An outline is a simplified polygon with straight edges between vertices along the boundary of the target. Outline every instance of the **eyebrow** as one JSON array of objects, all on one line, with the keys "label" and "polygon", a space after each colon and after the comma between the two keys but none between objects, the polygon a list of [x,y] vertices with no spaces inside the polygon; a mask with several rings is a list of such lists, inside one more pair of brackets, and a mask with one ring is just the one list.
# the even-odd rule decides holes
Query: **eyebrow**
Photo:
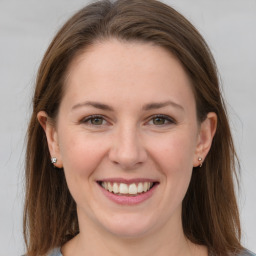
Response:
[{"label": "eyebrow", "polygon": [[157,102],[155,103],[151,103],[145,105],[145,107],[144,105],[142,109],[145,110],[159,109],[167,106],[172,106],[181,110],[184,110],[184,108],[180,105],[174,102],[169,100],[170,101],[161,102],[157,103]]},{"label": "eyebrow", "polygon": [[113,111],[114,109],[108,105],[102,103],[89,101],[85,101],[87,102],[79,103],[77,104],[72,107],[72,110],[74,110],[81,107],[88,106],[89,106],[103,110]]},{"label": "eyebrow", "polygon": [[[142,110],[145,111],[156,109],[159,109],[168,106],[172,106],[181,110],[184,110],[184,108],[180,105],[172,101],[167,101],[163,102],[159,102],[151,103],[147,104],[142,107]],[[79,103],[73,106],[71,110],[74,110],[81,107],[90,106],[98,109],[110,111],[114,111],[114,109],[110,106],[109,105],[98,102],[90,101],[85,101],[87,102]]]}]

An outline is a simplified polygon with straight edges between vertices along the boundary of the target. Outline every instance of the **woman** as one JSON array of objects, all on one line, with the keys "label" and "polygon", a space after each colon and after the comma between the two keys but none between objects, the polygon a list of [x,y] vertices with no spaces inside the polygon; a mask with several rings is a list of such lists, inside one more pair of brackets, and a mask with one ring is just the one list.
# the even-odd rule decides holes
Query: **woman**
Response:
[{"label": "woman", "polygon": [[153,0],[120,0],[115,2],[101,1],[86,7],[73,16],[60,30],[49,47],[39,69],[35,91],[33,111],[28,133],[26,176],[26,199],[24,215],[24,231],[28,256],[43,255],[171,255],[253,255],[240,245],[240,223],[233,182],[236,161],[234,148],[223,100],[220,93],[214,60],[204,40],[192,25],[182,16],[170,7]]}]

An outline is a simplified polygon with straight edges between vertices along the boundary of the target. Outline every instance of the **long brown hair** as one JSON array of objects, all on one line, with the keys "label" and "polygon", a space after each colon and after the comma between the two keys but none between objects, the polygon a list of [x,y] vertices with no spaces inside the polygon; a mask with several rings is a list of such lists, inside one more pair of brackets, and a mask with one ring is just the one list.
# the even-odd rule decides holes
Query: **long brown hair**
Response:
[{"label": "long brown hair", "polygon": [[84,49],[97,41],[103,41],[109,38],[116,38],[120,40],[147,42],[163,47],[172,53],[179,59],[191,80],[196,101],[198,121],[203,121],[208,112],[215,112],[218,117],[218,127],[210,150],[202,168],[194,168],[191,182],[183,202],[182,215],[183,227],[186,237],[195,243],[207,246],[214,254],[224,256],[242,249],[240,242],[240,226],[238,209],[234,189],[233,179],[236,175],[236,156],[229,126],[225,106],[220,91],[215,63],[206,43],[202,37],[190,22],[172,8],[160,2],[153,0],[120,0],[112,2],[103,0],[92,4],[84,8],[77,13],[62,27],[53,40],[45,54],[38,72],[33,101],[33,111],[27,134],[26,171],[26,193],[24,213],[24,234],[28,256],[44,255],[51,249],[62,245],[77,234],[79,230],[76,212],[76,205],[68,190],[63,171],[54,168],[50,162],[50,157],[45,134],[36,117],[37,113],[43,109],[54,120],[58,113],[58,109],[62,98],[66,73],[71,61]]}]

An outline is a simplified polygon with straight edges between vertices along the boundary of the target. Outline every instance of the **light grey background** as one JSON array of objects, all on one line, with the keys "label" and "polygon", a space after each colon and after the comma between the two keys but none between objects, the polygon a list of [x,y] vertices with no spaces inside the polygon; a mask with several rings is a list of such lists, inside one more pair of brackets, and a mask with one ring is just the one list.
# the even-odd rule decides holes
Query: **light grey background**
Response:
[{"label": "light grey background", "polygon": [[[23,189],[24,155],[24,139],[31,108],[30,105],[33,85],[35,80],[37,68],[48,45],[54,35],[66,19],[77,10],[88,2],[80,0],[73,1],[69,0],[46,0],[42,1],[30,0],[0,0],[0,123],[0,249],[0,256],[22,255],[24,248],[22,237],[22,207],[24,193]],[[168,0],[164,1],[171,5],[181,12],[196,26],[206,39],[216,59],[222,80],[224,94],[228,104],[232,128],[238,153],[241,161],[241,190],[239,196],[239,201],[243,231],[243,244],[256,253],[256,172],[255,168],[256,124],[256,12],[256,0]]]}]

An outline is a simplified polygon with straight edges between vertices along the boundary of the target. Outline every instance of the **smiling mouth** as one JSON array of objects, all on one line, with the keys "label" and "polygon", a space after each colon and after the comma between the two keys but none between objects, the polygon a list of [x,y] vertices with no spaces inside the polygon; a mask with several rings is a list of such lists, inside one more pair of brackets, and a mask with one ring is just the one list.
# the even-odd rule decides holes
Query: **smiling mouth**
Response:
[{"label": "smiling mouth", "polygon": [[128,184],[124,183],[112,182],[104,181],[100,181],[102,182],[98,182],[100,186],[106,190],[107,191],[117,195],[124,196],[136,196],[147,192],[153,188],[157,183],[158,182],[141,182]]}]

